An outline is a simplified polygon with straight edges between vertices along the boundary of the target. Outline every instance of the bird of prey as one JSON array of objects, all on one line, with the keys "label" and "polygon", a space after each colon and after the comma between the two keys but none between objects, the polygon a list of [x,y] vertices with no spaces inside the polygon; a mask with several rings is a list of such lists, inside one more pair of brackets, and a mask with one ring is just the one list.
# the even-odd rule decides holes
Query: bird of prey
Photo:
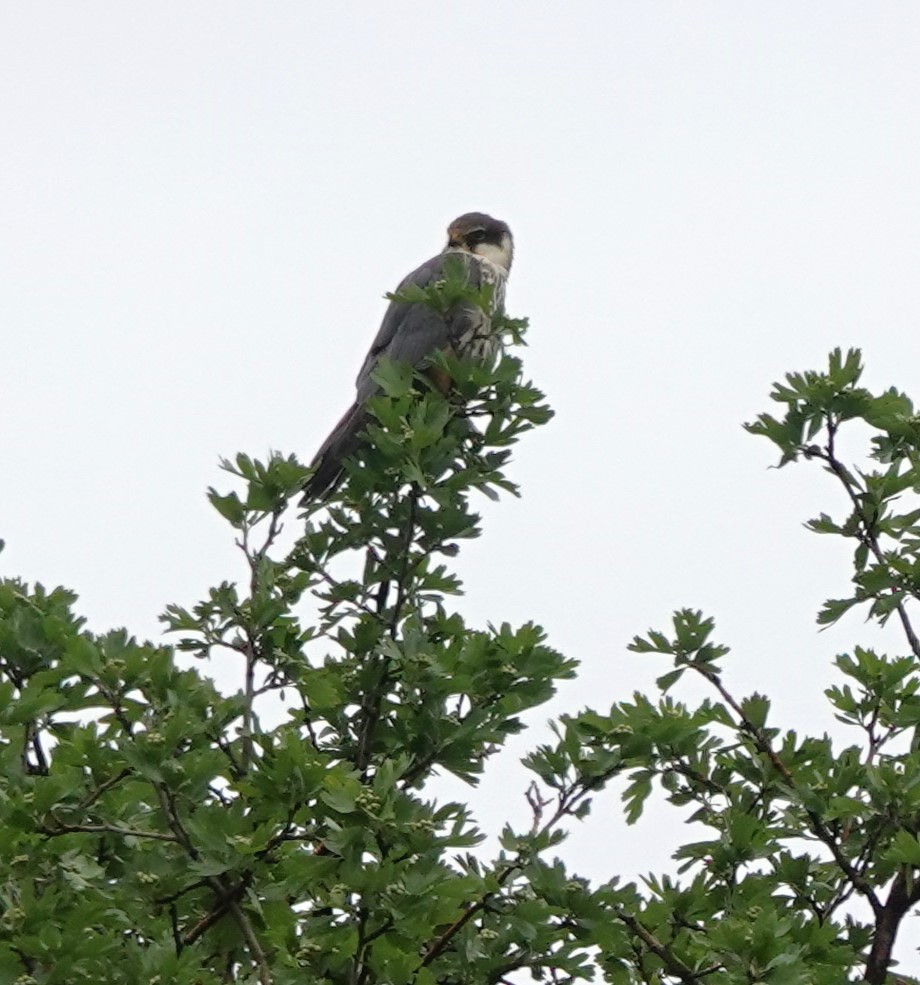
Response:
[{"label": "bird of prey", "polygon": [[[360,448],[362,433],[368,418],[366,402],[381,390],[371,375],[382,356],[426,371],[431,382],[446,394],[452,383],[440,368],[428,364],[432,355],[439,352],[454,356],[486,360],[495,355],[501,345],[499,336],[493,332],[493,316],[503,310],[506,282],[513,256],[513,239],[507,223],[478,212],[471,212],[458,217],[448,226],[448,241],[443,251],[414,270],[401,282],[384,316],[378,332],[357,376],[355,401],[320,447],[311,464],[314,470],[304,487],[304,502],[329,494],[335,488],[342,474],[344,460]],[[412,286],[423,288],[442,279],[445,263],[450,257],[459,257],[466,265],[470,286],[493,285],[489,311],[471,302],[459,303],[444,315],[425,304],[399,300],[398,296]]]}]

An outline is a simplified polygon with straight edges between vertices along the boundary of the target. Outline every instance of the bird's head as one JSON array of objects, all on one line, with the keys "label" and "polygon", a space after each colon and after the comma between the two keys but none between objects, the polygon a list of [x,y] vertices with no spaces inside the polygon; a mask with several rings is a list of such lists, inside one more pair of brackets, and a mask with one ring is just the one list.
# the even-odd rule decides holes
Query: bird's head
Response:
[{"label": "bird's head", "polygon": [[507,272],[510,268],[513,257],[513,237],[507,224],[484,213],[472,212],[458,217],[448,226],[448,250],[462,250],[484,258],[502,268]]}]

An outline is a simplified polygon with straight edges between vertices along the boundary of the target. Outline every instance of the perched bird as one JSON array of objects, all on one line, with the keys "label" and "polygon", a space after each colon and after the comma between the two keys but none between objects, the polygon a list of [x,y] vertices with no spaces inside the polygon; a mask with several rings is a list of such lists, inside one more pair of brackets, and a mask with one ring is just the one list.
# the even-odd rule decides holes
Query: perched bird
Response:
[{"label": "perched bird", "polygon": [[456,305],[445,315],[424,304],[393,300],[386,311],[379,330],[357,376],[355,401],[320,447],[311,464],[314,471],[304,486],[304,502],[331,492],[341,477],[344,460],[358,450],[368,415],[365,403],[381,389],[371,376],[379,359],[384,357],[425,370],[433,383],[445,394],[452,383],[438,367],[426,365],[435,352],[462,357],[485,359],[495,355],[501,340],[493,331],[493,316],[503,310],[506,282],[513,256],[513,240],[508,224],[483,213],[471,212],[458,217],[448,226],[448,241],[443,251],[417,268],[401,282],[395,293],[399,295],[412,286],[424,287],[441,279],[447,258],[458,256],[465,261],[471,286],[494,285],[489,311],[471,302]]}]

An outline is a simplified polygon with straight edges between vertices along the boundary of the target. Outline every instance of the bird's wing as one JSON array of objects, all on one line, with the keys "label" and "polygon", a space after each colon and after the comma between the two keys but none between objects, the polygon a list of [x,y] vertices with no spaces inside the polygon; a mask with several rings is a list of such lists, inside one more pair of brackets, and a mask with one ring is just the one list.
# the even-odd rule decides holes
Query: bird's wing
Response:
[{"label": "bird's wing", "polygon": [[[461,329],[455,322],[470,318],[465,305],[460,305],[447,318],[426,304],[394,300],[390,302],[376,337],[369,350],[356,380],[358,404],[362,404],[379,390],[378,384],[371,377],[378,360],[384,355],[394,361],[417,366],[433,353],[448,348]],[[426,287],[442,275],[444,262],[447,257],[459,256],[466,264],[471,285],[479,286],[479,266],[468,254],[452,252],[433,257],[411,273],[400,283],[396,293],[401,293],[411,286]]]},{"label": "bird's wing", "polygon": [[[320,448],[312,462],[314,473],[304,486],[304,502],[326,495],[335,488],[342,471],[342,462],[359,447],[361,433],[367,422],[366,401],[379,391],[379,386],[371,377],[377,362],[382,356],[417,367],[435,352],[450,349],[457,340],[469,333],[484,313],[474,304],[458,304],[446,317],[424,303],[392,301],[358,375],[356,400]],[[467,266],[469,283],[478,288],[482,279],[479,259],[465,253],[452,252],[434,257],[409,274],[397,288],[397,295],[412,286],[424,287],[441,277],[446,257],[459,256]]]}]

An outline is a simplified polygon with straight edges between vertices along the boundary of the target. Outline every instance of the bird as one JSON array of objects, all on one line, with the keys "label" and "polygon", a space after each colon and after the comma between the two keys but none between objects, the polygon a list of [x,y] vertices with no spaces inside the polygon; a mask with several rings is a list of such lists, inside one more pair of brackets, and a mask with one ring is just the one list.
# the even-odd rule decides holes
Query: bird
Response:
[{"label": "bird", "polygon": [[[494,316],[503,313],[506,284],[514,253],[514,241],[507,223],[480,212],[468,212],[449,223],[446,244],[442,252],[420,265],[401,281],[385,313],[376,336],[357,375],[355,400],[317,451],[311,463],[312,472],[303,486],[303,503],[325,498],[333,492],[342,477],[344,461],[361,448],[363,431],[368,419],[367,402],[382,389],[372,376],[381,357],[422,370],[442,393],[450,392],[451,382],[443,368],[430,363],[434,353],[485,361],[495,356],[501,347],[500,334],[494,331]],[[423,303],[399,298],[410,287],[424,288],[440,280],[451,257],[459,257],[466,266],[470,286],[492,285],[488,311],[471,301],[457,304],[444,314]]]}]

